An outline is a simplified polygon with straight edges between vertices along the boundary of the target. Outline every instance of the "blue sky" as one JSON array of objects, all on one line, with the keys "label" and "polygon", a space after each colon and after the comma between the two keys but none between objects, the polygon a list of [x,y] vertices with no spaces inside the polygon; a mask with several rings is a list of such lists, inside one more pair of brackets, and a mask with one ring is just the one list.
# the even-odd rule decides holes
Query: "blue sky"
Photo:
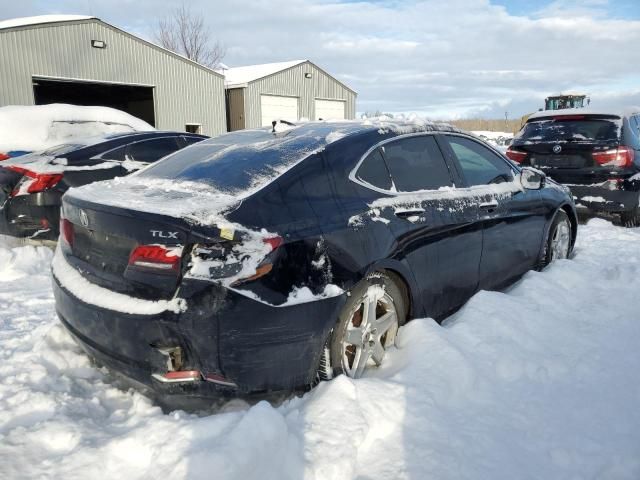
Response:
[{"label": "blue sky", "polygon": [[[218,0],[191,0],[187,3],[211,27],[212,37],[227,45],[225,63],[233,66],[301,59],[310,59],[358,91],[358,111],[414,112],[436,118],[456,118],[474,116],[502,118],[507,110],[512,118],[538,109],[547,95],[567,90],[582,91],[592,96],[592,106],[640,104],[640,0],[453,0],[393,1],[248,0],[229,2]],[[0,19],[54,13],[89,14],[151,40],[159,20],[177,6],[176,0],[110,0],[103,2],[92,0],[0,0]]]}]

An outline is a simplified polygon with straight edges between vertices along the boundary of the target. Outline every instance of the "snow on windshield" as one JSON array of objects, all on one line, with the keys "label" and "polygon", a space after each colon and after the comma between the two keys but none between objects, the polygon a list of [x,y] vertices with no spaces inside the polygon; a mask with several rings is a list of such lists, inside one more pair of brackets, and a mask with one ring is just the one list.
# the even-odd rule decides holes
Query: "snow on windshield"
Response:
[{"label": "snow on windshield", "polygon": [[70,144],[77,143],[82,139],[116,133],[155,130],[149,124],[124,112],[106,107],[99,107],[79,106],[59,104],[36,106],[12,106],[0,107],[0,153],[15,150],[40,151],[62,144]]}]

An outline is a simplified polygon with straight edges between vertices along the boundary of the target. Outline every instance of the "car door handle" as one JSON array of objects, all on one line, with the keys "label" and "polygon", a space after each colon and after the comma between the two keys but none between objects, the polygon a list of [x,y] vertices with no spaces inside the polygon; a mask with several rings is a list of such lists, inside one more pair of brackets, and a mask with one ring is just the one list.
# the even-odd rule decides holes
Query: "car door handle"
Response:
[{"label": "car door handle", "polygon": [[479,207],[483,209],[488,209],[486,210],[494,209],[498,207],[498,202],[496,201],[491,201],[489,202],[485,202],[480,204]]},{"label": "car door handle", "polygon": [[411,217],[416,217],[421,215],[424,214],[425,210],[421,208],[417,208],[413,209],[396,209],[394,212],[395,215],[400,218],[411,221]]}]

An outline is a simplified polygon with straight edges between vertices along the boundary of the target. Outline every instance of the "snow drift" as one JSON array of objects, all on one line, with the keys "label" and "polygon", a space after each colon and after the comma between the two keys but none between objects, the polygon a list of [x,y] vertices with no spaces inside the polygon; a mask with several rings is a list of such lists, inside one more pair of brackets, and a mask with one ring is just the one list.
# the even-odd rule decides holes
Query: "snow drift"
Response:
[{"label": "snow drift", "polygon": [[107,371],[94,368],[55,319],[48,264],[52,255],[48,249],[0,247],[0,469],[3,479],[35,478],[96,479],[108,478],[335,479],[357,478],[514,479],[602,478],[635,480],[640,477],[640,390],[637,373],[640,369],[640,316],[636,302],[640,279],[640,231],[618,228],[596,219],[581,229],[573,260],[561,260],[543,272],[529,272],[521,282],[504,292],[480,292],[441,327],[428,319],[416,320],[401,329],[397,348],[390,351],[383,366],[356,382],[341,376],[279,406],[232,401],[202,416],[177,412],[166,414],[135,391],[122,391]]}]

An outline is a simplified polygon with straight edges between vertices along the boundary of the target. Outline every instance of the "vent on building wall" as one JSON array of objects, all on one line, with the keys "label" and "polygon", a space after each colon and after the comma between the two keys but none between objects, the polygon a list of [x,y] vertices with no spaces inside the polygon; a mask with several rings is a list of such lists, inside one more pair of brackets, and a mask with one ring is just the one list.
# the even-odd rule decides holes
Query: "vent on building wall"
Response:
[{"label": "vent on building wall", "polygon": [[101,40],[91,40],[91,45],[93,48],[97,48],[102,49],[106,48],[107,46],[106,42]]},{"label": "vent on building wall", "polygon": [[304,76],[307,80],[308,79],[312,78],[312,74],[309,72],[308,72],[304,74]]}]

